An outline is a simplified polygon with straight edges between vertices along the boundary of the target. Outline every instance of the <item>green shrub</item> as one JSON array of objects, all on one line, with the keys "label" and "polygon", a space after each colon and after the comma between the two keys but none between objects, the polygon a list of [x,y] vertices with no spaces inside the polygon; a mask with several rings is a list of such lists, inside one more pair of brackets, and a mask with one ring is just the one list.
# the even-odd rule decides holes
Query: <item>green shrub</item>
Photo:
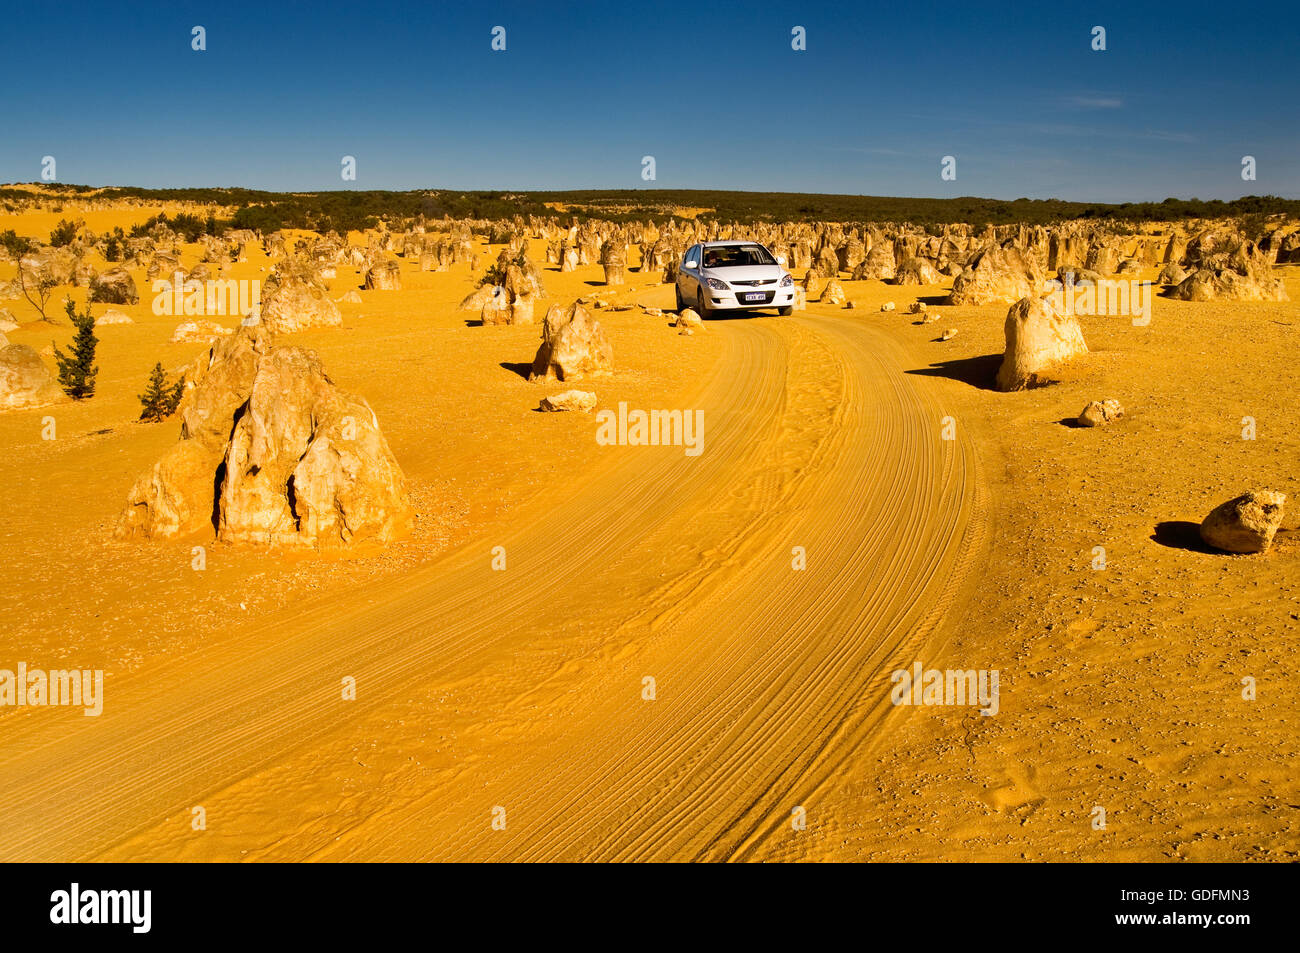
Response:
[{"label": "green shrub", "polygon": [[180,378],[174,383],[169,383],[160,361],[152,371],[144,393],[138,397],[142,405],[141,420],[155,422],[163,420],[175,413],[183,394],[184,378]]},{"label": "green shrub", "polygon": [[69,245],[76,239],[77,227],[75,223],[65,219],[60,221],[53,231],[51,232],[49,244],[53,247],[61,247]]},{"label": "green shrub", "polygon": [[88,308],[84,314],[77,313],[72,299],[66,301],[66,313],[77,331],[70,353],[65,355],[58,347],[54,349],[58,370],[59,384],[68,395],[77,401],[93,397],[98,369],[93,363],[98,340],[94,333],[94,319]]},{"label": "green shrub", "polygon": [[32,249],[32,241],[25,237],[17,235],[13,229],[8,229],[0,233],[0,245],[4,248],[6,256],[16,261]]}]

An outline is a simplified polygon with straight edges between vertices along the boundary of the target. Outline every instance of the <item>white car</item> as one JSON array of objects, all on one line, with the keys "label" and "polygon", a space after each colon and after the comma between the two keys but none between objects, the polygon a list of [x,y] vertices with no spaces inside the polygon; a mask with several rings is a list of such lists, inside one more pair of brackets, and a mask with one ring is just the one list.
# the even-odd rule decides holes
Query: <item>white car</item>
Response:
[{"label": "white car", "polygon": [[793,278],[784,268],[784,260],[776,257],[762,244],[745,241],[714,241],[697,244],[688,249],[678,270],[676,285],[677,311],[691,307],[704,319],[713,311],[776,308],[781,315],[791,315],[796,291]]}]

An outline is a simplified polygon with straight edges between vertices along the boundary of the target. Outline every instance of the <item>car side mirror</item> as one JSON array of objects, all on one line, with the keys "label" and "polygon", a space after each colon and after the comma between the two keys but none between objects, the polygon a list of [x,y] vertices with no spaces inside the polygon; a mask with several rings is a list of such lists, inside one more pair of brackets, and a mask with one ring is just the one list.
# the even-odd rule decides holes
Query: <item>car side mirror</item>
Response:
[{"label": "car side mirror", "polygon": [[784,267],[787,263],[787,260],[785,256],[781,255],[776,257],[777,264]]},{"label": "car side mirror", "polygon": [[697,267],[698,262],[692,258],[691,260],[687,260],[684,264],[685,268],[693,269]]}]

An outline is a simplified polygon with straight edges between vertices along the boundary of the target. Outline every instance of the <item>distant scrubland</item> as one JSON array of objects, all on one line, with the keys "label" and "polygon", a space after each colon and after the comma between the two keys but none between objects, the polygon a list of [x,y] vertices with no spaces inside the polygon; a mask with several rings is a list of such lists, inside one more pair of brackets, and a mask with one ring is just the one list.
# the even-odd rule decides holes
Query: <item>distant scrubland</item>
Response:
[{"label": "distant scrubland", "polygon": [[0,204],[11,212],[34,201],[49,202],[65,194],[68,199],[135,199],[143,203],[192,203],[226,210],[203,224],[223,228],[251,228],[267,233],[284,227],[343,232],[416,218],[508,219],[514,216],[555,216],[558,208],[582,221],[597,218],[614,222],[647,221],[664,222],[693,216],[686,210],[701,210],[697,218],[746,224],[756,222],[903,222],[932,227],[959,222],[980,226],[991,224],[1049,224],[1081,218],[1127,222],[1236,218],[1250,231],[1251,221],[1274,215],[1300,216],[1300,201],[1272,196],[1247,196],[1231,201],[1168,198],[1160,202],[1109,204],[1021,198],[1009,201],[971,197],[941,199],[804,193],[655,189],[528,192],[522,191],[334,191],[279,193],[237,188],[197,188],[159,189],[40,184],[0,187]]}]

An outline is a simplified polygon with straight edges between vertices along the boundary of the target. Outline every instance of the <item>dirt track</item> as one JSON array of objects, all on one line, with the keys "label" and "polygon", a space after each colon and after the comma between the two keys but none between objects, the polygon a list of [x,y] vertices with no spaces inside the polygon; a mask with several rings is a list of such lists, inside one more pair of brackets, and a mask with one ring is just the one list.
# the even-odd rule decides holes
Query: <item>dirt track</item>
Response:
[{"label": "dirt track", "polygon": [[[708,381],[665,406],[704,409],[704,453],[693,458],[672,447],[595,447],[591,464],[568,485],[547,490],[515,513],[513,536],[479,541],[404,577],[372,586],[365,604],[325,596],[306,613],[289,606],[195,656],[114,680],[111,703],[97,720],[70,713],[14,725],[0,762],[7,798],[0,825],[0,859],[744,859],[789,825],[793,806],[815,812],[818,793],[845,759],[860,757],[888,726],[888,673],[915,660],[961,586],[982,534],[976,468],[970,443],[939,439],[943,409],[888,335],[857,320],[806,315],[713,322],[709,331],[725,337],[724,356]],[[197,804],[207,811],[207,837],[191,832],[190,811]],[[341,679],[357,678],[357,701],[340,701]],[[505,546],[509,568],[492,571],[492,547]],[[656,679],[657,700],[642,700],[643,676]],[[492,830],[492,808],[506,808],[506,830]],[[807,570],[791,569],[795,546],[806,549]]]}]

